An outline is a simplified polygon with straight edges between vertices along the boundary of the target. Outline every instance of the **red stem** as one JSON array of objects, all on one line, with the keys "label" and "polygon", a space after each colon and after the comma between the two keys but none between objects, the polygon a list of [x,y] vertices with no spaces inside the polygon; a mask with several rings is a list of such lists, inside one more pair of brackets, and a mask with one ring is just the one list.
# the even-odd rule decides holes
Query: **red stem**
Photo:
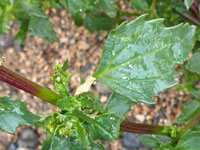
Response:
[{"label": "red stem", "polygon": [[13,86],[24,91],[42,99],[46,101],[55,105],[58,99],[62,98],[61,96],[52,91],[47,88],[43,87],[38,84],[33,82],[14,72],[2,66],[0,66],[0,81],[2,81],[8,83],[8,84]]},{"label": "red stem", "polygon": [[[15,87],[24,91],[40,98],[43,100],[44,100],[53,104],[54,105],[56,105],[57,100],[63,97],[61,97],[61,96],[48,89],[37,84],[12,71],[2,66],[0,66],[0,81],[2,81],[7,83]],[[168,127],[152,125],[139,124],[127,121],[125,121],[121,123],[120,127],[120,131],[125,132],[135,133],[142,134],[152,134],[169,135],[167,134],[162,132],[164,128],[168,128]]]}]

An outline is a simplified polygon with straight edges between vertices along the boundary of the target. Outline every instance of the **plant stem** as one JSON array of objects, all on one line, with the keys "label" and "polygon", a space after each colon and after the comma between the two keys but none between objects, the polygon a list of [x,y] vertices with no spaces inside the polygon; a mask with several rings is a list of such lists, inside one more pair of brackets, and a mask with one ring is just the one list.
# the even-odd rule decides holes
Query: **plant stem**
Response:
[{"label": "plant stem", "polygon": [[150,11],[150,16],[153,18],[158,18],[158,16],[156,10],[156,6],[157,0],[153,0],[151,4]]},{"label": "plant stem", "polygon": [[184,126],[184,128],[182,128],[178,135],[177,140],[181,139],[179,138],[181,137],[189,130],[194,126],[200,121],[200,109],[199,107],[198,112],[195,117]]},{"label": "plant stem", "polygon": [[187,12],[183,13],[178,12],[180,11],[175,10],[174,11],[182,17],[190,22],[195,25],[200,26],[200,21],[198,20],[194,17],[190,16]]},{"label": "plant stem", "polygon": [[153,0],[151,6],[151,8],[155,10],[156,8],[156,6],[157,0]]},{"label": "plant stem", "polygon": [[[37,97],[41,98],[41,99],[51,103],[51,104],[56,105],[57,100],[61,98],[63,98],[62,97],[54,92],[31,81],[12,71],[2,66],[0,66],[0,81],[6,82],[7,83],[15,87],[33,95]],[[163,132],[165,128],[170,130],[170,127],[160,126],[155,125],[139,124],[127,121],[125,121],[121,123],[120,127],[120,131],[125,132],[135,133],[142,134],[156,134],[169,136],[171,135],[167,132]]]},{"label": "plant stem", "polygon": [[61,96],[50,90],[49,89],[39,85],[39,84],[33,82],[14,72],[2,66],[0,66],[0,81],[6,82],[7,83],[15,87],[33,95],[46,101],[55,105],[58,99],[62,98]]},{"label": "plant stem", "polygon": [[169,128],[170,131],[170,127],[162,126],[155,125],[141,124],[131,122],[127,121],[125,121],[121,123],[120,127],[120,131],[125,132],[133,133],[144,134],[154,134],[163,135],[170,136],[170,134],[166,132],[162,132],[165,130],[163,129]]}]

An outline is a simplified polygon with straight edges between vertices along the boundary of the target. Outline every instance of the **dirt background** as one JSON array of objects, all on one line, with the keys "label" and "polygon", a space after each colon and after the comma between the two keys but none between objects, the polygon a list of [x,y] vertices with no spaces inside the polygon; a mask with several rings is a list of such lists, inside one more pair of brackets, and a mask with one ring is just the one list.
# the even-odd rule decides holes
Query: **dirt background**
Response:
[{"label": "dirt background", "polygon": [[[68,71],[73,75],[70,82],[70,90],[73,95],[75,90],[80,84],[81,79],[93,74],[99,63],[102,54],[103,46],[105,42],[107,34],[106,32],[100,32],[90,33],[83,27],[77,27],[74,23],[70,15],[64,10],[58,11],[58,12],[52,9],[49,13],[51,15],[50,19],[54,26],[57,34],[61,42],[52,44],[38,37],[33,37],[29,34],[23,45],[19,45],[13,38],[17,31],[18,23],[16,22],[11,22],[11,31],[6,35],[0,35],[0,56],[4,57],[5,61],[4,65],[15,72],[19,73],[27,78],[53,90],[53,86],[50,80],[53,65],[58,63],[62,64],[67,58],[69,61],[69,67]],[[174,91],[175,87],[173,87],[154,98],[157,104],[153,105],[141,104],[132,107],[133,111],[127,114],[127,118],[132,121],[140,123],[156,124],[161,125],[172,125],[175,123],[175,119],[181,112],[181,108],[184,102],[190,98],[181,91]],[[50,104],[19,90],[12,87],[5,83],[0,82],[0,96],[10,95],[12,98],[16,98],[28,103],[28,107],[32,113],[39,112],[45,114],[51,114],[56,108]],[[6,133],[0,131],[0,150],[11,150],[12,144],[18,144],[24,130],[24,128],[19,128],[16,135],[13,135]],[[104,143],[108,150],[126,150],[126,149],[123,143],[124,138],[123,137],[118,140]],[[92,89],[96,94],[100,91],[102,103],[105,103],[109,92],[108,89],[101,85],[93,85]],[[36,129],[37,137],[40,143],[44,140],[45,136],[42,132],[42,129]],[[41,144],[40,144],[35,150],[41,150]],[[139,148],[129,148],[130,150],[134,150]],[[127,9],[126,6],[122,6],[122,9]],[[22,147],[17,150],[27,149]],[[144,150],[149,148],[140,148]],[[127,18],[130,20],[133,18]]]}]

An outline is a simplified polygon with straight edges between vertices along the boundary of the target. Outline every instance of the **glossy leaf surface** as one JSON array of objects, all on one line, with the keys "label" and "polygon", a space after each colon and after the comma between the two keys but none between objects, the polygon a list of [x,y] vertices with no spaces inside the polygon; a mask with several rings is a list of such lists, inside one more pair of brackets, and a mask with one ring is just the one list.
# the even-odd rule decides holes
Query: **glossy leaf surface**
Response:
[{"label": "glossy leaf surface", "polygon": [[77,129],[78,136],[80,140],[84,147],[85,148],[87,149],[90,144],[90,143],[87,132],[86,131],[82,124],[78,123],[78,131]]},{"label": "glossy leaf surface", "polygon": [[69,10],[74,20],[76,25],[80,25],[79,26],[83,24],[83,18],[84,20],[83,16],[84,12],[85,12],[87,0],[69,0],[68,2]]},{"label": "glossy leaf surface", "polygon": [[89,128],[94,139],[109,140],[113,140],[118,138],[119,134],[120,124],[122,121],[121,117],[118,116],[114,114],[107,114],[103,115],[100,115],[95,118],[95,121],[97,121],[97,123],[91,124]]},{"label": "glossy leaf surface", "polygon": [[29,29],[32,33],[32,35],[42,37],[44,39],[48,40],[49,42],[53,42],[57,41],[57,42],[59,41],[57,36],[50,21],[47,19],[42,18],[38,17],[31,17],[30,22]]},{"label": "glossy leaf surface", "polygon": [[144,144],[154,148],[158,148],[163,144],[169,142],[169,138],[166,136],[151,135],[147,136],[139,136],[138,139]]},{"label": "glossy leaf surface", "polygon": [[123,117],[127,112],[131,110],[131,105],[134,103],[129,99],[127,99],[127,98],[116,93],[112,93],[114,94],[110,95],[110,98],[109,96],[108,102],[106,106],[106,112],[111,113],[115,113]]},{"label": "glossy leaf surface", "polygon": [[182,112],[180,116],[176,119],[176,122],[179,124],[186,124],[191,120],[199,113],[200,113],[200,101],[195,100],[191,100],[187,102],[184,106],[182,110]]},{"label": "glossy leaf surface", "polygon": [[77,137],[68,137],[68,138],[64,136],[57,136],[49,135],[47,139],[43,142],[43,145],[42,150],[84,150],[82,146],[82,145],[79,140],[76,140]]},{"label": "glossy leaf surface", "polygon": [[115,3],[114,0],[101,0],[99,1],[100,7],[103,11],[104,10],[105,13],[110,17],[116,17],[117,13],[117,11],[114,6]]},{"label": "glossy leaf surface", "polygon": [[199,143],[200,139],[200,131],[191,131],[187,132],[183,137],[182,136],[178,144],[175,148],[175,150],[198,150],[200,147],[200,141]]},{"label": "glossy leaf surface", "polygon": [[195,0],[184,0],[185,5],[188,10],[192,4],[194,1]]},{"label": "glossy leaf surface", "polygon": [[148,11],[148,6],[149,8],[147,1],[145,0],[131,0],[131,6],[141,11],[146,12]]},{"label": "glossy leaf surface", "polygon": [[27,19],[32,16],[38,17],[41,18],[48,18],[48,17],[39,6],[40,5],[34,4],[36,3],[31,3],[26,0],[15,0],[14,5],[15,13],[17,14],[15,14],[18,18]]},{"label": "glossy leaf surface", "polygon": [[107,31],[113,29],[118,22],[118,19],[116,18],[111,18],[104,14],[105,13],[101,13],[94,11],[87,13],[86,16],[84,23],[84,25],[88,30],[92,32],[101,30],[105,30]]},{"label": "glossy leaf surface", "polygon": [[168,28],[163,26],[163,19],[157,19],[149,21],[145,21],[145,17],[144,15],[127,24],[123,23],[116,29],[111,32],[108,37],[106,43],[104,47],[103,54],[100,64],[94,75],[96,79],[104,83],[114,91],[126,97],[135,102],[139,100],[146,103],[154,103],[151,97],[156,95],[160,92],[164,90],[177,84],[177,81],[173,80],[180,75],[174,69],[174,65],[183,63],[188,57],[188,53],[193,47],[193,39],[195,31],[195,26],[190,26],[187,24],[183,25],[183,24]]},{"label": "glossy leaf surface", "polygon": [[[39,4],[33,2],[29,2],[26,0],[17,0],[14,2],[14,6],[15,16],[23,23],[20,25],[23,25],[25,34],[26,34],[27,30],[25,30],[25,29],[29,29],[32,33],[32,35],[41,37],[46,40],[47,40],[52,43],[53,42],[58,42],[58,38],[51,23],[48,18],[48,17],[44,12],[39,6]],[[22,33],[21,29],[17,37],[20,43],[23,39],[25,39],[25,35],[24,36]],[[28,25],[28,28],[26,27],[27,26],[27,20],[31,20],[30,21]],[[26,19],[26,26],[25,25],[24,19],[25,21]]]},{"label": "glossy leaf surface", "polygon": [[189,92],[197,99],[200,100],[200,90],[193,90]]},{"label": "glossy leaf surface", "polygon": [[35,115],[28,111],[26,107],[26,103],[22,102],[18,100],[11,99],[10,97],[1,97],[0,100],[0,129],[6,132],[14,134],[19,126],[33,125],[34,121],[38,120],[39,118],[39,117]]},{"label": "glossy leaf surface", "polygon": [[189,59],[187,66],[186,65],[187,69],[188,69],[193,72],[200,74],[200,50],[199,50],[191,57],[193,58]]}]

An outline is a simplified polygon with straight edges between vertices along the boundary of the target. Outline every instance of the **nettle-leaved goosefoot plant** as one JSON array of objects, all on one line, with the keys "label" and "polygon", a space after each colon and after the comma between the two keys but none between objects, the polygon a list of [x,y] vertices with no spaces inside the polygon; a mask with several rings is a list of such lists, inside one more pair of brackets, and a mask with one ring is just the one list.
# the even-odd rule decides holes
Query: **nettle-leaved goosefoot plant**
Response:
[{"label": "nettle-leaved goosefoot plant", "polygon": [[[56,106],[59,109],[51,115],[37,115],[28,111],[25,103],[6,96],[0,98],[0,129],[11,134],[16,134],[16,129],[20,126],[28,126],[43,127],[48,134],[47,139],[43,142],[42,150],[105,150],[104,146],[95,140],[111,141],[117,139],[120,133],[125,132],[144,134],[149,134],[149,136],[138,137],[142,142],[160,150],[197,150],[200,146],[200,125],[198,122],[200,119],[200,94],[193,92],[196,96],[195,100],[190,101],[183,110],[183,112],[177,119],[177,123],[184,126],[180,128],[176,126],[164,126],[135,123],[128,121],[124,118],[125,114],[131,110],[131,106],[139,102],[150,104],[156,103],[151,98],[161,92],[177,84],[175,80],[180,74],[173,68],[178,64],[181,64],[189,58],[188,54],[193,47],[194,38],[196,27],[186,24],[182,24],[172,27],[164,27],[162,18],[148,21],[145,20],[146,16],[142,15],[130,23],[123,23],[116,29],[111,31],[105,44],[102,57],[99,65],[95,73],[82,85],[79,88],[74,96],[70,95],[67,86],[70,80],[71,74],[66,72],[68,65],[67,61],[62,65],[55,65],[52,77],[56,93],[29,80],[3,66],[1,62],[0,71],[0,80],[42,99]],[[94,96],[93,92],[88,92],[88,89],[94,80],[100,81],[108,86],[114,92],[110,95],[105,109],[100,102],[99,96]]]}]

